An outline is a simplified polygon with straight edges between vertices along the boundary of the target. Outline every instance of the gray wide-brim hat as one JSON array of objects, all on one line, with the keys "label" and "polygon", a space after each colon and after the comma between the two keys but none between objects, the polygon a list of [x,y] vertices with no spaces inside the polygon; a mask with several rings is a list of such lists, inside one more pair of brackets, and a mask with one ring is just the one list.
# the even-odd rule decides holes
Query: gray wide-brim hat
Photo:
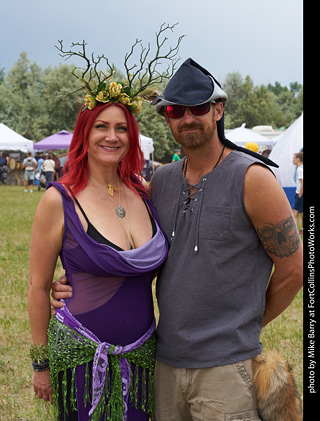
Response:
[{"label": "gray wide-brim hat", "polygon": [[[169,105],[175,105],[194,106],[203,104],[209,102],[215,103],[219,101],[225,103],[228,99],[227,95],[223,90],[219,82],[205,69],[189,57],[180,67],[173,76],[166,87],[163,93],[156,98],[151,104],[156,106],[156,110],[160,115],[164,115],[165,107]],[[224,113],[222,117],[217,123],[218,137],[223,144],[232,149],[241,151],[258,159],[271,166],[277,167],[279,166],[269,159],[248,149],[238,146],[227,139],[224,132]]]}]

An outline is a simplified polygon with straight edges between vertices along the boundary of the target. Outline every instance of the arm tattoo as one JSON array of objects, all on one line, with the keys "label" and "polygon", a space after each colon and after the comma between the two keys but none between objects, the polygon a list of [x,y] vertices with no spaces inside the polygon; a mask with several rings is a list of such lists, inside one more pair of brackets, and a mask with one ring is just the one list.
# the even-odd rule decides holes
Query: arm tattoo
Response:
[{"label": "arm tattoo", "polygon": [[300,243],[300,237],[295,223],[291,215],[290,217],[274,224],[270,223],[261,228],[257,230],[258,235],[263,246],[268,253],[274,255],[279,258],[288,257],[290,256],[298,250]]}]

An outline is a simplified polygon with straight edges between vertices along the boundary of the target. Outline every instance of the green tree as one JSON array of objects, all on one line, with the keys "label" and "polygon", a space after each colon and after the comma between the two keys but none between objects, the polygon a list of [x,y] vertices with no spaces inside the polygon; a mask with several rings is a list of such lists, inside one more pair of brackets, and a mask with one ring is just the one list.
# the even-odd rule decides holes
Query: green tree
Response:
[{"label": "green tree", "polygon": [[273,85],[269,84],[267,87],[263,85],[255,87],[249,75],[243,79],[239,72],[228,73],[223,86],[228,95],[228,100],[225,107],[225,127],[230,128],[239,127],[242,123],[246,123],[246,127],[251,128],[257,125],[272,125],[274,128],[287,127],[291,124],[301,115],[303,108],[303,91],[301,86],[297,82],[290,84],[290,88],[283,86],[278,82]]},{"label": "green tree", "polygon": [[[47,136],[62,130],[73,131],[78,113],[82,105],[85,94],[81,88],[79,91],[79,83],[71,73],[75,66],[72,65],[61,64],[53,68],[49,67],[44,70],[42,79],[43,81],[43,88],[41,94],[44,107],[42,112],[43,128]],[[45,137],[42,132],[42,138]]]},{"label": "green tree", "polygon": [[72,131],[74,127],[76,119],[79,110],[78,99],[85,97],[82,90],[69,95],[68,94],[75,91],[79,88],[79,84],[71,73],[74,66],[60,65],[54,68],[49,67],[43,71],[36,63],[31,64],[25,52],[22,52],[19,58],[7,75],[4,82],[0,86],[0,120],[24,137],[37,141],[56,132],[64,129]]},{"label": "green tree", "polygon": [[[84,91],[79,88],[79,82],[71,73],[75,66],[62,64],[55,67],[47,67],[44,71],[35,63],[30,63],[26,53],[22,52],[13,66],[6,75],[4,69],[0,69],[0,121],[27,138],[37,141],[43,138],[63,129],[73,131],[79,109],[83,103]],[[275,128],[287,127],[295,121],[301,114],[303,110],[303,86],[297,82],[290,83],[289,87],[283,86],[278,82],[273,85],[263,86],[254,86],[253,81],[248,74],[244,79],[239,72],[228,73],[223,86],[229,97],[225,107],[225,128],[235,128],[246,122],[246,127],[250,128],[256,125],[271,125]],[[174,150],[178,145],[175,141],[164,119],[156,113],[155,108],[145,103],[140,114],[136,116],[142,134],[153,138],[155,147],[155,159],[164,163],[170,162]],[[124,76],[120,70],[115,69],[114,80],[123,80]],[[162,92],[167,84],[163,84],[158,87]]]},{"label": "green tree", "polygon": [[39,111],[41,107],[41,90],[42,86],[41,75],[41,68],[35,63],[31,64],[25,52],[22,52],[19,58],[7,75],[5,82],[0,85],[0,120],[6,124],[11,128],[27,138],[32,139],[34,134],[33,127],[34,123],[39,117]]},{"label": "green tree", "polygon": [[1,68],[0,71],[0,83],[1,85],[4,81],[5,77],[5,68]]}]

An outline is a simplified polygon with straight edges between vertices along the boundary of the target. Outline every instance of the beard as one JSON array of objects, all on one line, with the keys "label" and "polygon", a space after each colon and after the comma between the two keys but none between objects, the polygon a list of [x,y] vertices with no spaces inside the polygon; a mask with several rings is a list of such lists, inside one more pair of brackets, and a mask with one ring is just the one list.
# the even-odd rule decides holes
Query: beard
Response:
[{"label": "beard", "polygon": [[[203,124],[199,122],[195,122],[190,124],[183,123],[177,127],[176,133],[174,133],[175,140],[182,146],[187,149],[197,149],[201,148],[207,144],[212,140],[214,134],[217,129],[216,121],[213,118],[210,123]],[[194,130],[196,131],[189,132],[189,130]]]}]

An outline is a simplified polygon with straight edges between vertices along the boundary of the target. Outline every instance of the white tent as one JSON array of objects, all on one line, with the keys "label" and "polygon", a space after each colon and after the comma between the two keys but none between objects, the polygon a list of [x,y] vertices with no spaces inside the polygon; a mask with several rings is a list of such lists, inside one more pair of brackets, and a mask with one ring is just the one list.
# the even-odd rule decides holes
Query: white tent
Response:
[{"label": "white tent", "polygon": [[2,123],[0,123],[0,150],[13,150],[17,151],[18,150],[24,152],[33,151],[33,141],[27,139],[17,133]]},{"label": "white tent", "polygon": [[227,131],[226,132],[226,138],[232,142],[239,146],[245,147],[245,143],[250,142],[254,142],[259,146],[264,145],[269,146],[271,150],[273,143],[273,139],[269,139],[261,135],[255,131],[250,129],[245,128],[245,122],[240,127]]},{"label": "white tent", "polygon": [[140,146],[144,155],[144,157],[146,160],[150,160],[150,155],[154,153],[153,139],[140,134]]},{"label": "white tent", "polygon": [[303,146],[303,113],[284,133],[273,139],[275,144],[270,154],[269,158],[278,164],[280,168],[272,168],[278,180],[283,187],[295,187],[294,176],[295,167],[292,162],[294,153],[299,152]]}]

